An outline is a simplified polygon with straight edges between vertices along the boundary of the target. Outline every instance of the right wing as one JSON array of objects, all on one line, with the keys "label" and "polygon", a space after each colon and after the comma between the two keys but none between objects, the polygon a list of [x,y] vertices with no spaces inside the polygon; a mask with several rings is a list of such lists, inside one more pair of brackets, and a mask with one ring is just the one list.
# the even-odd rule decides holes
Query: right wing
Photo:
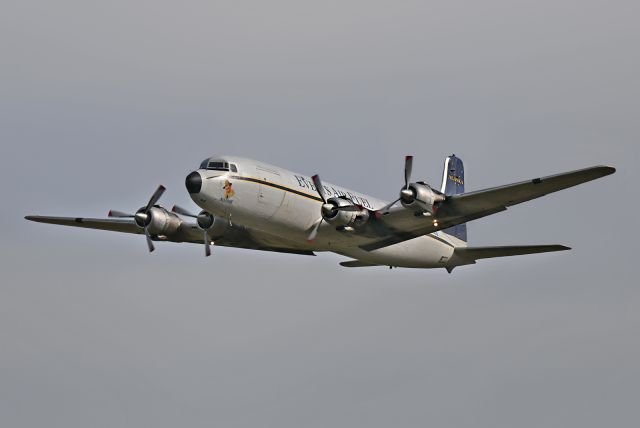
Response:
[{"label": "right wing", "polygon": [[[223,246],[266,251],[307,255],[314,255],[313,252],[274,236],[240,226],[228,226],[219,236],[212,236],[216,246]],[[144,235],[144,231],[136,225],[133,220],[106,219],[71,217],[25,216],[25,219],[36,222],[109,231]],[[185,242],[203,244],[203,232],[197,225],[183,221],[177,231],[163,239],[152,237],[154,241]]]}]

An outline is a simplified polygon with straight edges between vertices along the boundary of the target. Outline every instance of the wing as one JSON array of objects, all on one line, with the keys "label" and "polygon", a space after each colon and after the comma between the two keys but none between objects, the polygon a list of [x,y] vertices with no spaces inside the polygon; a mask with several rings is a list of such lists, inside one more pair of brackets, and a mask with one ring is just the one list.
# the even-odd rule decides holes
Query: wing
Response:
[{"label": "wing", "polygon": [[525,202],[536,198],[609,175],[615,173],[615,168],[606,166],[597,166],[595,167],[525,181],[518,183],[473,192],[450,196],[443,205],[443,215],[462,217],[496,209],[505,209],[510,206]]},{"label": "wing", "polygon": [[137,226],[133,220],[100,219],[76,217],[78,218],[64,217],[30,216],[26,216],[24,219],[36,222],[86,228],[111,231],[136,234],[144,234],[144,231]]},{"label": "wing", "polygon": [[[615,168],[607,166],[596,166],[590,168],[534,179],[498,187],[466,193],[448,196],[446,200],[439,204],[436,217],[423,217],[420,213],[416,213],[401,207],[397,207],[389,211],[378,220],[377,232],[382,235],[381,230],[387,229],[385,235],[359,246],[363,249],[370,251],[418,237],[506,210],[507,207],[521,203],[615,173]],[[375,225],[371,231],[376,232]]]},{"label": "wing", "polygon": [[[216,246],[221,246],[306,255],[314,255],[313,252],[277,237],[236,225],[230,226],[216,236],[212,236]],[[71,217],[26,216],[25,219],[36,222],[118,232],[144,235],[144,231],[136,225],[133,220],[104,219],[91,218]],[[152,236],[153,241],[185,242],[203,244],[203,232],[196,224],[183,221],[176,232],[165,237]]]}]

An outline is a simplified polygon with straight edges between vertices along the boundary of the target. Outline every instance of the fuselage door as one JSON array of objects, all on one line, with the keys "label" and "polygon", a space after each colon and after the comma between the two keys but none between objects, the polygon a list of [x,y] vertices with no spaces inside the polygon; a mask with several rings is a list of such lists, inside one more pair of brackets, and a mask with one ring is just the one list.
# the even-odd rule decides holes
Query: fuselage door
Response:
[{"label": "fuselage door", "polygon": [[257,206],[258,214],[265,218],[271,218],[277,211],[283,203],[285,196],[285,191],[280,187],[282,184],[282,180],[279,171],[266,167],[256,166],[256,177],[260,182],[258,185],[258,192],[257,196],[258,202]]}]

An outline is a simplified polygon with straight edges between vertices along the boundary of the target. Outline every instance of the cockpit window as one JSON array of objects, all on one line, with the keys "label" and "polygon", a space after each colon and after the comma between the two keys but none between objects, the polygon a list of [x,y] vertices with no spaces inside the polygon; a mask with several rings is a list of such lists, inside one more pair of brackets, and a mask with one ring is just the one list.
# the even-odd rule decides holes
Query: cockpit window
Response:
[{"label": "cockpit window", "polygon": [[211,160],[207,159],[200,164],[200,168],[203,169],[222,171],[230,171],[237,172],[237,167],[236,169],[234,164],[230,166],[230,164],[222,160]]},{"label": "cockpit window", "polygon": [[229,167],[228,163],[219,161],[210,161],[207,166],[207,169],[212,170],[219,170],[228,171]]},{"label": "cockpit window", "polygon": [[230,164],[230,168],[231,172],[235,172],[233,173],[237,172],[237,168],[235,164]]}]

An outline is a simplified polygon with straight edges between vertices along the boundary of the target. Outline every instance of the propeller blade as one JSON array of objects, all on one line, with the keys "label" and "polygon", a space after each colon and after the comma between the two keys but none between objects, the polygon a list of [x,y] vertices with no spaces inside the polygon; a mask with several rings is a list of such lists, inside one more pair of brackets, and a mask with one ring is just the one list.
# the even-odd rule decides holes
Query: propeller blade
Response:
[{"label": "propeller blade", "polygon": [[313,228],[313,229],[307,239],[308,242],[310,243],[314,241],[315,241],[316,235],[317,237],[318,230],[323,220],[324,220],[322,216],[316,223]]},{"label": "propeller blade", "polygon": [[404,175],[405,181],[405,188],[409,188],[410,179],[411,179],[413,160],[413,156],[406,156],[405,159],[405,172],[404,170],[405,177]]},{"label": "propeller blade", "polygon": [[194,218],[197,218],[197,215],[192,213],[189,211],[179,206],[175,205],[174,205],[171,211],[177,214]]},{"label": "propeller blade", "polygon": [[121,218],[133,218],[135,217],[134,214],[125,213],[120,211],[112,210],[110,210],[108,214],[108,217]]},{"label": "propeller blade", "polygon": [[392,202],[377,210],[377,212],[382,213],[386,212],[388,210],[399,201],[400,201],[400,197]]},{"label": "propeller blade", "polygon": [[158,201],[164,192],[166,190],[164,186],[160,185],[151,197],[147,205],[144,210],[145,213],[149,211]]},{"label": "propeller blade", "polygon": [[149,252],[153,252],[155,249],[150,235],[146,227],[144,230],[148,247],[149,251]]},{"label": "propeller blade", "polygon": [[207,230],[204,230],[204,239],[205,253],[205,257],[209,257],[211,254],[211,240],[209,237]]},{"label": "propeller blade", "polygon": [[324,203],[328,203],[325,195],[324,188],[320,179],[319,175],[313,175],[312,180],[317,191]]}]

